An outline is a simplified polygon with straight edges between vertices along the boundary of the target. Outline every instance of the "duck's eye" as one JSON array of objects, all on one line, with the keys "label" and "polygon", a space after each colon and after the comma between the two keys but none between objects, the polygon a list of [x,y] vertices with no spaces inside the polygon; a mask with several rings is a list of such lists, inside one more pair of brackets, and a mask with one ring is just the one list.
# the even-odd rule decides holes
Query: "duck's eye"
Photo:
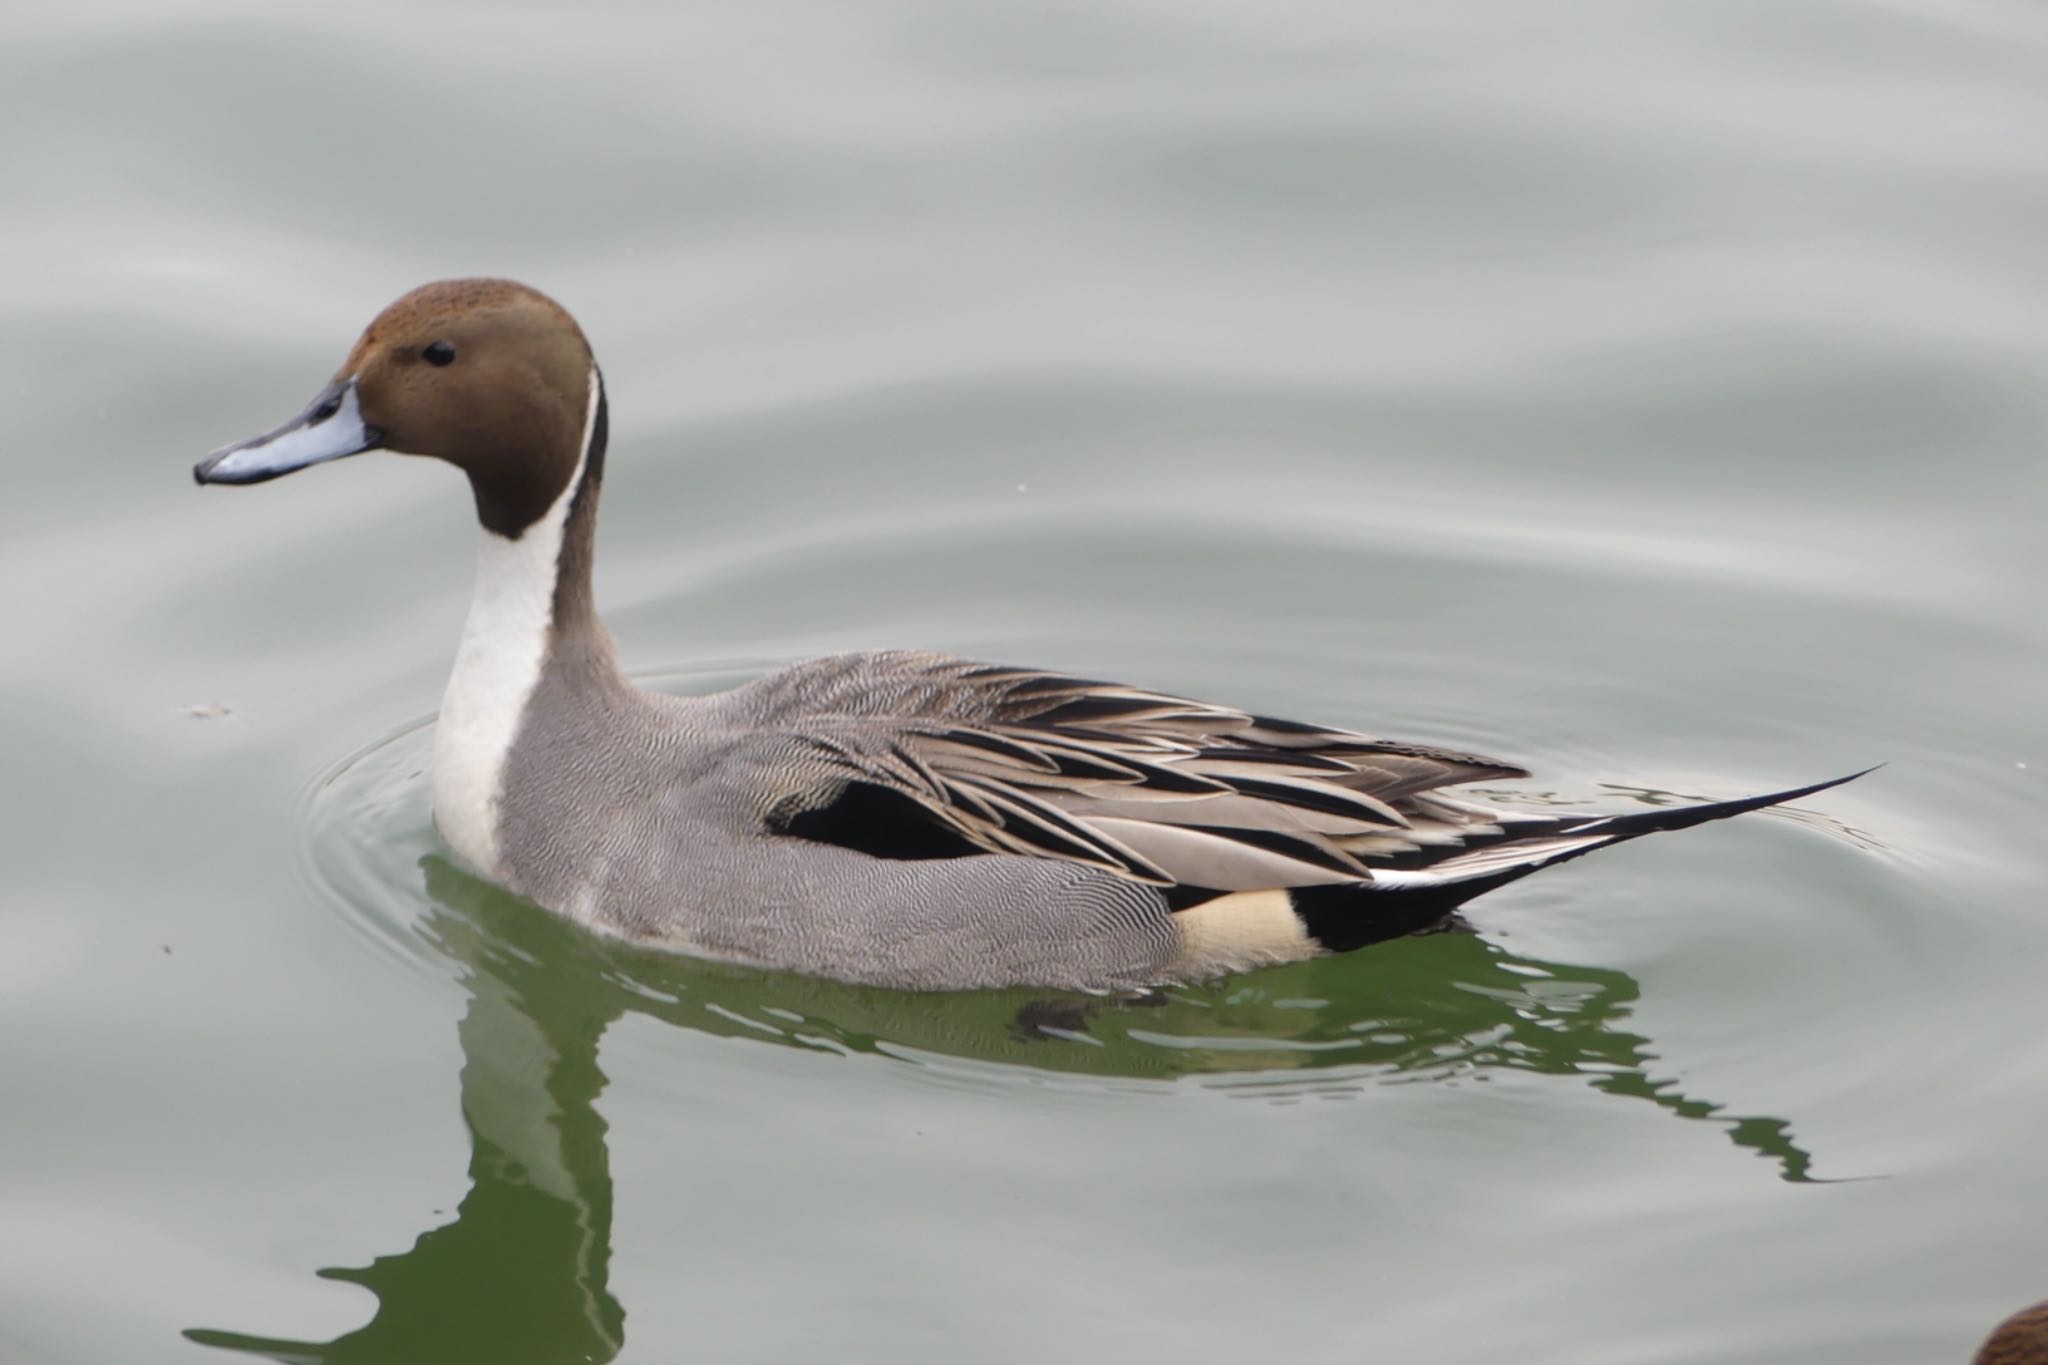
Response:
[{"label": "duck's eye", "polygon": [[452,344],[445,341],[436,341],[425,347],[421,353],[422,358],[429,364],[439,367],[450,365],[456,358],[456,352]]}]

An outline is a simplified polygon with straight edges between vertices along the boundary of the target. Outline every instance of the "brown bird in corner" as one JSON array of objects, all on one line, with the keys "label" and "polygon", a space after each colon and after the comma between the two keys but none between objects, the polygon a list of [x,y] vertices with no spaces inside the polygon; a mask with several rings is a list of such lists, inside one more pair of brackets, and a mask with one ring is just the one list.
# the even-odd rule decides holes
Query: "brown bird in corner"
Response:
[{"label": "brown bird in corner", "polygon": [[1974,1365],[2048,1365],[2048,1301],[2043,1301],[2012,1315],[1999,1325],[1980,1347],[1974,1359]]}]

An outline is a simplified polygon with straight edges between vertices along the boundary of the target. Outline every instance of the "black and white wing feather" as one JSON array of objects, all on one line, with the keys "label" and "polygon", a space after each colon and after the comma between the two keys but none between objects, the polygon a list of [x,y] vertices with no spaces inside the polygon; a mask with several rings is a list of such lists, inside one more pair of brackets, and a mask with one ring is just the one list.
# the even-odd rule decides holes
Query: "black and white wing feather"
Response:
[{"label": "black and white wing feather", "polygon": [[1163,693],[1082,678],[918,654],[856,655],[807,665],[807,696],[779,699],[785,733],[810,748],[811,765],[836,779],[828,805],[799,811],[798,831],[829,834],[834,806],[871,811],[884,793],[974,850],[1073,860],[1153,885],[1223,892],[1370,881],[1374,864],[1435,849],[1448,853],[1503,831],[1499,812],[1437,794],[1445,785],[1527,776],[1520,767],[1480,756],[1285,721]]}]

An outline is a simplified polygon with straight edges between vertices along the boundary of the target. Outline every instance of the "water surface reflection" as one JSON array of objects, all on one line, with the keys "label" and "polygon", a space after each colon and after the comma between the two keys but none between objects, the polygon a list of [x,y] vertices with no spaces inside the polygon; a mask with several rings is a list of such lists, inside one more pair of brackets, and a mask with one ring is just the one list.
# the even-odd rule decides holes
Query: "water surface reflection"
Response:
[{"label": "water surface reflection", "polygon": [[1731,1115],[1653,1075],[1649,1040],[1626,1028],[1639,988],[1622,972],[1518,958],[1468,932],[1435,933],[1347,957],[1281,967],[1135,1002],[1035,991],[926,995],[852,986],[652,953],[590,935],[429,857],[421,859],[429,898],[416,932],[455,965],[469,1002],[461,1024],[461,1107],[471,1138],[468,1191],[451,1220],[370,1265],[319,1272],[372,1291],[378,1307],[365,1325],[323,1344],[195,1327],[191,1341],[286,1362],[374,1362],[378,1365],[612,1361],[624,1345],[626,1311],[608,1288],[613,1197],[606,1124],[595,1104],[607,1083],[597,1055],[607,1026],[634,1012],[712,1034],[848,1055],[881,1054],[900,1064],[979,1068],[998,1081],[1015,1066],[1109,1080],[1134,1090],[1194,1084],[1273,1103],[1397,1082],[1480,1080],[1501,1069],[1586,1077],[1597,1088],[1724,1125],[1732,1142],[1771,1161],[1785,1181],[1806,1181],[1811,1160],[1779,1118]]}]

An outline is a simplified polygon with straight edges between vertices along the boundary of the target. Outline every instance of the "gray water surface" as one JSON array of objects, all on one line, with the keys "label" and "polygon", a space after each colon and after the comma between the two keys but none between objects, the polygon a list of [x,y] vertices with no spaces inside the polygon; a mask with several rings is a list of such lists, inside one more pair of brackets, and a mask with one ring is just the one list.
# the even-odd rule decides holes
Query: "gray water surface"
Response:
[{"label": "gray water surface", "polygon": [[[766,0],[750,6],[34,3],[0,14],[0,396],[7,414],[0,653],[0,1360],[470,1362],[1108,1359],[1608,1363],[1961,1361],[1997,1317],[2048,1292],[2044,666],[2048,666],[2048,17],[2034,4],[1711,0],[1418,4]],[[423,279],[475,272],[525,278],[577,312],[607,369],[614,426],[598,590],[630,668],[655,685],[697,691],[843,647],[918,646],[1079,671],[1526,762],[1516,799],[1613,804],[1738,794],[1889,765],[1809,804],[1619,848],[1483,899],[1461,932],[1224,980],[1143,1005],[1023,992],[927,998],[646,955],[583,934],[466,876],[431,831],[423,767],[472,571],[468,498],[447,469],[370,457],[252,490],[194,490],[192,459],[295,412],[382,304]]]}]

